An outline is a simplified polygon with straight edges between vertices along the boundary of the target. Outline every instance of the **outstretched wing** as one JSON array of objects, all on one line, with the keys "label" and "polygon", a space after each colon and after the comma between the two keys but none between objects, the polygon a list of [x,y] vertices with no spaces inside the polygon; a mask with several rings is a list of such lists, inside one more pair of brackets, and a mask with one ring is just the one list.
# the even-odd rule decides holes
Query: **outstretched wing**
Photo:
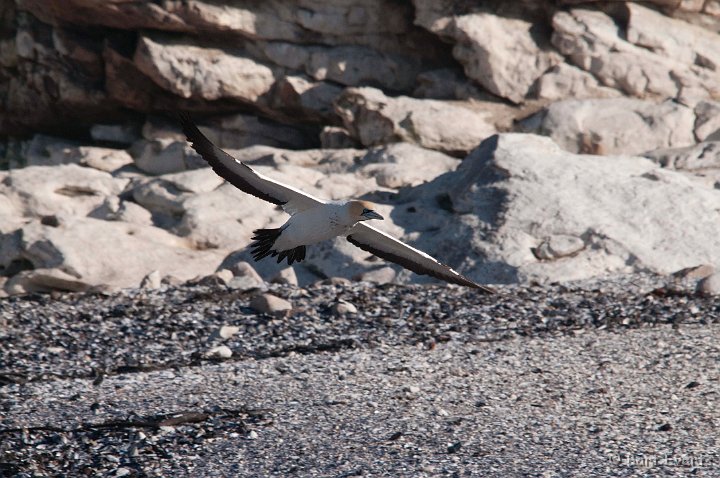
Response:
[{"label": "outstretched wing", "polygon": [[495,293],[492,289],[476,283],[447,266],[441,263],[429,255],[404,243],[385,233],[361,222],[352,228],[346,239],[354,245],[381,258],[398,264],[420,275],[428,275],[452,283],[478,289],[486,293]]},{"label": "outstretched wing", "polygon": [[236,159],[212,143],[198,128],[187,113],[180,113],[179,118],[184,133],[196,152],[203,157],[217,174],[239,189],[247,193],[274,204],[282,206],[285,211],[291,214],[317,206],[325,202],[295,188],[276,181],[255,171],[244,163]]}]

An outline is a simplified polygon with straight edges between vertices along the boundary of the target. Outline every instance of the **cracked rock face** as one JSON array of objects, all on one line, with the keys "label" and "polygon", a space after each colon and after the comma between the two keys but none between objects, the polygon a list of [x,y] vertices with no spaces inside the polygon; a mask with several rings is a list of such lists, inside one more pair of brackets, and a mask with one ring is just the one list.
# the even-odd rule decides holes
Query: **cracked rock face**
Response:
[{"label": "cracked rock face", "polygon": [[[373,201],[387,219],[378,226],[475,279],[493,282],[558,281],[645,269],[663,273],[702,264],[717,265],[715,222],[720,189],[718,79],[720,12],[716,2],[499,2],[356,0],[221,3],[201,0],[149,3],[17,0],[0,4],[0,139],[0,194],[0,281],[8,292],[136,286],[156,270],[162,284],[204,277],[241,291],[276,280],[303,285],[330,278],[406,283],[430,281],[358,250],[343,238],[309,247],[306,261],[288,271],[273,262],[252,263],[258,276],[220,274],[223,267],[251,260],[246,248],[254,229],[279,226],[287,218],[275,208],[224,183],[188,145],[174,118],[177,111],[189,111],[210,139],[261,173],[330,200],[357,197]],[[127,251],[145,248],[127,260],[107,251]]]}]

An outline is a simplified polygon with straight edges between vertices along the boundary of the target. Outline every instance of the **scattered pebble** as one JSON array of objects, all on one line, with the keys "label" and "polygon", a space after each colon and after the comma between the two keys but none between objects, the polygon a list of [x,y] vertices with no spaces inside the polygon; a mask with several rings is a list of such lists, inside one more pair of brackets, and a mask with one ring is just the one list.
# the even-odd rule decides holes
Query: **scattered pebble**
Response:
[{"label": "scattered pebble", "polygon": [[234,326],[223,325],[212,334],[211,339],[229,339],[240,331],[240,327]]},{"label": "scattered pebble", "polygon": [[698,282],[697,289],[698,293],[707,296],[716,296],[720,295],[720,273],[716,272],[706,277]]},{"label": "scattered pebble", "polygon": [[298,280],[297,276],[293,267],[286,267],[278,272],[271,280],[272,283],[282,284],[296,286],[298,285]]},{"label": "scattered pebble", "polygon": [[147,289],[157,289],[161,287],[162,283],[162,279],[159,270],[154,270],[145,276],[142,280],[140,284],[140,288]]},{"label": "scattered pebble", "polygon": [[352,303],[342,300],[338,300],[333,306],[333,310],[335,314],[343,315],[350,314],[356,314],[358,311],[356,307]]},{"label": "scattered pebble", "polygon": [[210,358],[219,358],[226,359],[232,357],[232,350],[228,346],[224,345],[220,345],[212,348],[206,353],[206,356]]},{"label": "scattered pebble", "polygon": [[263,293],[252,298],[249,305],[253,309],[258,312],[271,315],[284,315],[292,310],[292,304],[286,300],[268,293]]}]

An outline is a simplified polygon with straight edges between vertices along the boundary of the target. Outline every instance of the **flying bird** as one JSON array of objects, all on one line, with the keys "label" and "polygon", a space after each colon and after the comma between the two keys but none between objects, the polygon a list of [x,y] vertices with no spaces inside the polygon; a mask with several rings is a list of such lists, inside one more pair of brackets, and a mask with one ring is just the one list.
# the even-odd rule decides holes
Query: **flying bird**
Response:
[{"label": "flying bird", "polygon": [[486,293],[494,293],[491,289],[476,283],[428,255],[369,225],[364,221],[385,219],[374,209],[373,203],[359,200],[333,201],[322,200],[293,187],[274,180],[259,173],[213,144],[198,128],[188,114],[182,112],[179,116],[183,131],[195,151],[203,157],[217,174],[242,191],[279,206],[291,216],[280,228],[255,230],[250,246],[255,262],[268,256],[277,257],[277,263],[287,260],[288,265],[305,260],[307,246],[339,236],[345,236],[350,243],[381,258],[398,264],[420,275],[428,275],[452,283],[477,289]]}]

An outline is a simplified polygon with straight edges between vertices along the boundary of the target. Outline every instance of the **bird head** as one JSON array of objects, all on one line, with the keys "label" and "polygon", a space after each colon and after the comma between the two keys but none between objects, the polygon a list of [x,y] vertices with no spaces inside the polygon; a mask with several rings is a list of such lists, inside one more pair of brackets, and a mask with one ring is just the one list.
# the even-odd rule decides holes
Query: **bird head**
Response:
[{"label": "bird head", "polygon": [[352,218],[358,221],[363,221],[371,219],[376,219],[383,220],[384,218],[378,213],[374,209],[375,205],[367,201],[354,200],[348,202],[350,214]]}]

